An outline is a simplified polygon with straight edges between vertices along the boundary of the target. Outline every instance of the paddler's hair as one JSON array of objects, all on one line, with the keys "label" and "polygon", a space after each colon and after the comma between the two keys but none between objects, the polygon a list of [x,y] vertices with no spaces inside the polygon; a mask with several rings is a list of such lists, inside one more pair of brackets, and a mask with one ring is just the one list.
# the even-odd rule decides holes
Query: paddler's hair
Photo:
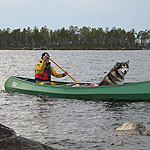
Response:
[{"label": "paddler's hair", "polygon": [[46,52],[45,52],[43,53],[42,54],[41,60],[42,58],[43,60],[43,58],[47,53],[48,58],[49,57],[51,56]]}]

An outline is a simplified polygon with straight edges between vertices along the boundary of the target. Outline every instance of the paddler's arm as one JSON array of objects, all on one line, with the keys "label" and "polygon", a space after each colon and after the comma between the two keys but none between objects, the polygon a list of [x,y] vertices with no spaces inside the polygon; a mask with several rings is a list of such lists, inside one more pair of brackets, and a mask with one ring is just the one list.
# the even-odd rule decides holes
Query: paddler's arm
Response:
[{"label": "paddler's arm", "polygon": [[36,69],[35,67],[36,73],[40,74],[43,73],[46,65],[46,61],[43,59],[41,59],[42,63],[40,63],[40,62],[36,64]]},{"label": "paddler's arm", "polygon": [[55,76],[56,78],[60,78],[66,76],[68,73],[67,72],[63,73],[57,73],[53,67],[51,65],[51,75]]}]

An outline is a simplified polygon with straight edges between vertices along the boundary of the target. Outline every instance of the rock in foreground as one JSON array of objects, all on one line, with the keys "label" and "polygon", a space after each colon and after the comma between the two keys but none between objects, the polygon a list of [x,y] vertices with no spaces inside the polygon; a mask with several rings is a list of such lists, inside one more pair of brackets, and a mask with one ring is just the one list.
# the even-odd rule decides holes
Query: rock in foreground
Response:
[{"label": "rock in foreground", "polygon": [[36,141],[28,139],[18,136],[17,136],[15,131],[1,124],[0,125],[0,150],[56,150],[46,145]]},{"label": "rock in foreground", "polygon": [[124,123],[121,127],[116,128],[116,130],[126,130],[127,131],[128,130],[133,131],[140,134],[144,136],[150,136],[150,133],[142,123],[134,122],[128,122]]}]

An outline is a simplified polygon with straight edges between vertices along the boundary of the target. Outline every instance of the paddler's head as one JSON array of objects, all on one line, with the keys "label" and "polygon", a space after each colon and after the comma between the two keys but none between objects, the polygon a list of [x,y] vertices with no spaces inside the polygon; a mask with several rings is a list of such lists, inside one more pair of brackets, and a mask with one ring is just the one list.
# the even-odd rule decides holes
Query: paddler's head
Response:
[{"label": "paddler's head", "polygon": [[42,53],[42,55],[41,59],[44,59],[44,62],[45,60],[48,65],[50,57],[49,54],[47,52],[43,52],[45,53]]},{"label": "paddler's head", "polygon": [[45,53],[42,53],[42,55],[41,59],[43,59],[44,56],[47,56],[47,58],[50,58],[50,56],[47,52],[43,52]]}]

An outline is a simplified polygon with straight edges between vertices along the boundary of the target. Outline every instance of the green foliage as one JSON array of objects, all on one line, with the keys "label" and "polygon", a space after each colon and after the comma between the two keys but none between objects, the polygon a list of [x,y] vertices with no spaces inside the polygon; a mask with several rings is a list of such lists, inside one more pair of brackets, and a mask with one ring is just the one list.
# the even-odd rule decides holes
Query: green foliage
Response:
[{"label": "green foliage", "polygon": [[46,25],[39,30],[38,27],[34,27],[32,30],[29,26],[26,30],[25,27],[21,32],[21,29],[15,29],[11,31],[11,29],[9,28],[1,30],[0,28],[0,49],[144,49],[150,49],[150,30],[141,31],[137,34],[134,29],[131,30],[127,32],[124,29],[118,28],[113,27],[110,31],[108,27],[105,30],[105,31],[101,28],[93,28],[84,26],[80,29],[76,26],[74,26],[70,25],[68,30],[63,27],[63,28],[55,30],[49,30]]}]

